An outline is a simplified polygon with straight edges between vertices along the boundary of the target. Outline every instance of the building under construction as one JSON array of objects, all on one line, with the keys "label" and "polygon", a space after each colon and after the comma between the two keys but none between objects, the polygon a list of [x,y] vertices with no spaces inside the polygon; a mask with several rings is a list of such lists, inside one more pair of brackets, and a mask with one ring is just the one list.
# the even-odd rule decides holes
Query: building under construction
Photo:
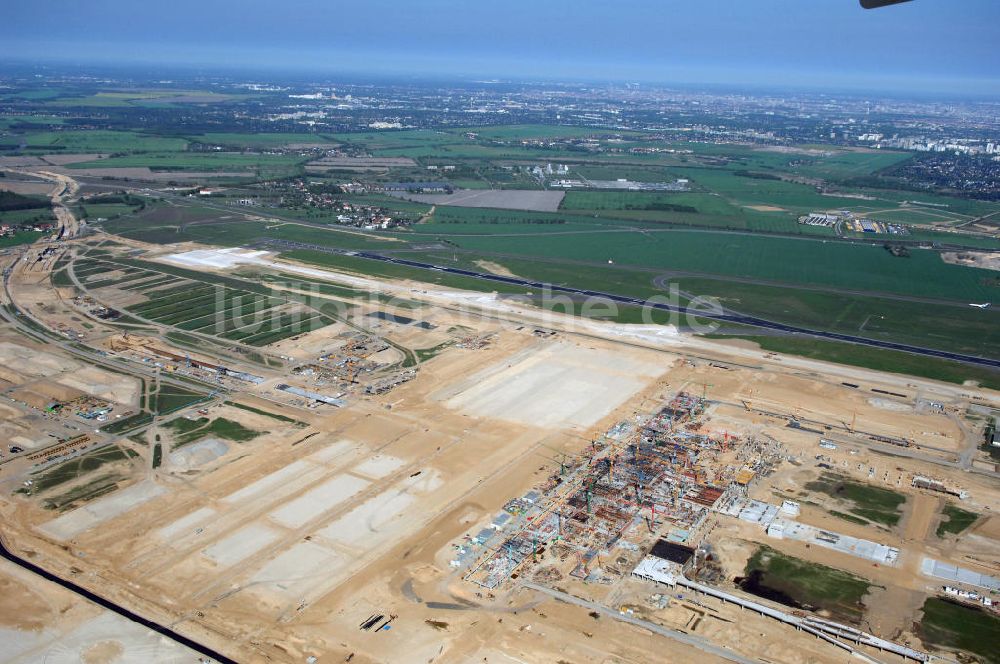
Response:
[{"label": "building under construction", "polygon": [[547,575],[546,566],[562,567],[577,578],[609,581],[625,576],[652,540],[663,534],[671,542],[689,542],[710,510],[734,482],[738,470],[747,468],[739,449],[751,441],[728,434],[702,431],[706,399],[681,392],[652,416],[637,423],[621,422],[592,444],[586,454],[562,460],[558,474],[553,474],[535,494],[507,504],[512,517],[496,538],[498,542],[482,552],[465,578],[490,590],[535,566],[534,574]]}]

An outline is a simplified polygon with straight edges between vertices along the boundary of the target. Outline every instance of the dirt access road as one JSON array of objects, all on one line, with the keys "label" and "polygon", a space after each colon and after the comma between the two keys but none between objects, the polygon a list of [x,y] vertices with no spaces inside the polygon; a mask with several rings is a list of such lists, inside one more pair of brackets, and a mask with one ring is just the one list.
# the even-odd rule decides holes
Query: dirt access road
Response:
[{"label": "dirt access road", "polygon": [[56,184],[50,196],[53,211],[60,225],[62,238],[68,239],[78,236],[80,229],[80,223],[66,205],[65,201],[75,198],[79,190],[79,184],[73,179],[68,176],[47,171],[39,171],[34,174]]}]

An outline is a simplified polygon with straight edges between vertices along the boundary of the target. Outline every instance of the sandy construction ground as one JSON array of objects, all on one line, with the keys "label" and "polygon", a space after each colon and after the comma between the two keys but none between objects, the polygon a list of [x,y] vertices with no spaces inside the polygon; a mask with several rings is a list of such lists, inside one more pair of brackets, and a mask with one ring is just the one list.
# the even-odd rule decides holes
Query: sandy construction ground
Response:
[{"label": "sandy construction ground", "polygon": [[545,428],[584,427],[593,425],[635,394],[649,381],[666,371],[669,365],[657,363],[653,357],[628,360],[597,350],[568,343],[539,343],[525,348],[513,357],[509,357],[470,376],[436,394],[448,407],[471,415],[496,418]]},{"label": "sandy construction ground", "polygon": [[[417,300],[424,305],[405,314],[438,326],[433,331],[387,322],[384,334],[412,342],[436,342],[452,325],[462,324],[462,336],[489,335],[489,344],[450,345],[417,366],[414,378],[379,396],[327,383],[323,391],[345,390],[346,407],[281,405],[274,384],[303,378],[273,371],[261,385],[241,385],[178,416],[203,408],[262,433],[243,444],[210,437],[170,451],[168,432],[163,466],[142,465],[139,481],[57,515],[21,494],[0,496],[5,539],[58,573],[98,585],[110,597],[184,629],[241,662],[436,662],[597,662],[696,661],[845,662],[845,655],[821,641],[706,598],[670,596],[660,609],[651,599],[664,590],[628,577],[608,585],[563,576],[550,584],[607,609],[601,614],[521,585],[532,573],[491,590],[470,584],[451,562],[501,514],[507,502],[547,483],[559,487],[564,459],[587,456],[610,428],[656,411],[679,390],[706,396],[707,414],[690,431],[751,435],[785,446],[775,473],[754,480],[747,492],[772,503],[788,496],[802,501],[801,523],[899,547],[899,565],[890,566],[794,540],[768,538],[760,526],[713,514],[703,528],[725,572],[720,584],[729,590],[759,541],[801,558],[851,571],[880,585],[864,600],[880,617],[866,624],[881,634],[920,645],[912,629],[921,601],[938,584],[919,575],[922,555],[982,570],[1000,561],[1000,525],[986,517],[961,538],[935,536],[945,498],[911,488],[914,473],[940,478],[969,493],[962,506],[987,515],[1000,510],[996,480],[965,465],[979,425],[968,419],[973,394],[986,404],[997,395],[968,386],[952,386],[772,355],[750,347],[726,346],[684,336],[670,328],[560,319],[510,299],[328,272],[275,260],[264,251],[198,249],[160,257],[172,263],[224,272],[245,265],[313,276]],[[807,488],[823,471],[818,458],[839,474],[906,495],[898,525],[880,529],[832,515],[842,504]],[[24,361],[21,345],[0,343],[1,379],[59,384],[66,366],[59,358]],[[325,331],[288,346],[294,365],[312,363],[339,344]],[[84,619],[58,619],[25,597],[26,615],[70,635],[74,654]],[[706,451],[690,471],[700,485],[721,482],[726,475]],[[634,617],[690,637],[690,641],[618,621],[615,616]],[[292,424],[223,404],[229,399],[300,421]],[[392,619],[391,630],[365,631],[358,626],[377,615]],[[871,436],[907,438],[911,447],[887,448]],[[615,549],[600,565],[642,553]],[[111,643],[94,652],[110,662],[118,651]],[[835,450],[818,447],[821,437],[837,441]],[[86,629],[106,641],[101,622]],[[148,460],[148,446],[125,440],[137,450]]]},{"label": "sandy construction ground", "polygon": [[71,370],[82,368],[81,364],[71,361],[68,365],[66,360],[55,355],[23,345],[4,341],[0,343],[0,365],[3,371],[11,371],[24,376],[53,376],[67,369]]},{"label": "sandy construction ground", "polygon": [[1000,253],[996,252],[987,252],[965,252],[961,253],[953,252],[943,252],[941,255],[944,262],[984,269],[995,270],[1000,270]]},{"label": "sandy construction ground", "polygon": [[[137,402],[139,395],[139,380],[128,376],[111,372],[51,353],[43,349],[2,340],[0,344],[0,378],[13,383],[28,383],[33,377],[44,377],[49,380],[34,382],[43,399],[71,399],[78,394],[85,393],[121,404],[131,405]],[[60,393],[59,387],[69,388]]]},{"label": "sandy construction ground", "polygon": [[0,561],[0,641],[3,661],[13,664],[30,664],[38,662],[50,662],[54,664],[73,664],[84,662],[88,664],[161,662],[181,664],[196,661],[196,655],[188,649],[112,613],[103,610],[52,583],[42,580],[5,561]]},{"label": "sandy construction ground", "polygon": [[[595,340],[584,344],[563,340],[540,339],[524,331],[507,335],[499,343],[479,351],[449,351],[433,360],[436,367],[385,397],[394,404],[390,412],[376,403],[330,412],[317,430],[326,432],[295,448],[273,443],[256,445],[254,453],[219,458],[203,472],[176,483],[169,474],[186,472],[184,466],[39,523],[37,532],[53,541],[72,541],[73,549],[116,566],[128,581],[179,604],[198,606],[215,629],[244,631],[258,622],[304,626],[280,639],[290,651],[338,649],[335,641],[317,640],[307,614],[323,615],[342,585],[376,578],[392,568],[398,547],[428,543],[428,533],[436,533],[421,565],[431,564],[441,547],[484,512],[470,493],[502,478],[502,490],[489,500],[495,504],[509,491],[530,482],[531,473],[515,472],[513,482],[504,469],[537,467],[539,445],[569,445],[578,431],[607,424],[626,402],[651,389],[669,365],[640,349],[618,348]],[[460,379],[476,364],[487,369],[502,404],[492,413],[484,396]],[[515,414],[536,386],[546,386],[553,394],[526,418]],[[435,395],[447,393],[459,401],[446,403]],[[461,409],[475,409],[479,413],[471,419]],[[445,529],[429,524],[444,519]],[[555,375],[542,368],[556,366]]]},{"label": "sandy construction ground", "polygon": [[107,521],[136,508],[144,503],[164,494],[166,490],[164,487],[150,483],[140,483],[114,493],[63,515],[42,525],[41,530],[57,540],[69,540],[80,534],[97,527]]}]

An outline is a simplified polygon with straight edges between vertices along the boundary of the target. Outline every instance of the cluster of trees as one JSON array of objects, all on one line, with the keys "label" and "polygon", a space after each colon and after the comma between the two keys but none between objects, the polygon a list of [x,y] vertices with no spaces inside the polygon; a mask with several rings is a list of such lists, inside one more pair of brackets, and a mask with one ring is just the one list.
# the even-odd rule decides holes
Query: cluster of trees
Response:
[{"label": "cluster of trees", "polygon": [[8,191],[0,191],[0,212],[5,211],[25,210],[51,207],[51,203],[48,199],[36,197],[27,196]]}]

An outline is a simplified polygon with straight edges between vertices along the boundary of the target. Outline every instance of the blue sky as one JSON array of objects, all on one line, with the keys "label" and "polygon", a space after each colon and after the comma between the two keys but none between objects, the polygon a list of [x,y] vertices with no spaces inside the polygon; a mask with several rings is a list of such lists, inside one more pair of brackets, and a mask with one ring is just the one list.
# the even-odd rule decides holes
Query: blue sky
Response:
[{"label": "blue sky", "polygon": [[856,0],[608,0],[267,0],[6,0],[0,24],[0,59],[177,64],[336,73],[407,73],[519,78],[556,78],[877,89],[950,93],[967,92],[1000,96],[1000,0],[921,0],[878,10],[861,10]]}]

